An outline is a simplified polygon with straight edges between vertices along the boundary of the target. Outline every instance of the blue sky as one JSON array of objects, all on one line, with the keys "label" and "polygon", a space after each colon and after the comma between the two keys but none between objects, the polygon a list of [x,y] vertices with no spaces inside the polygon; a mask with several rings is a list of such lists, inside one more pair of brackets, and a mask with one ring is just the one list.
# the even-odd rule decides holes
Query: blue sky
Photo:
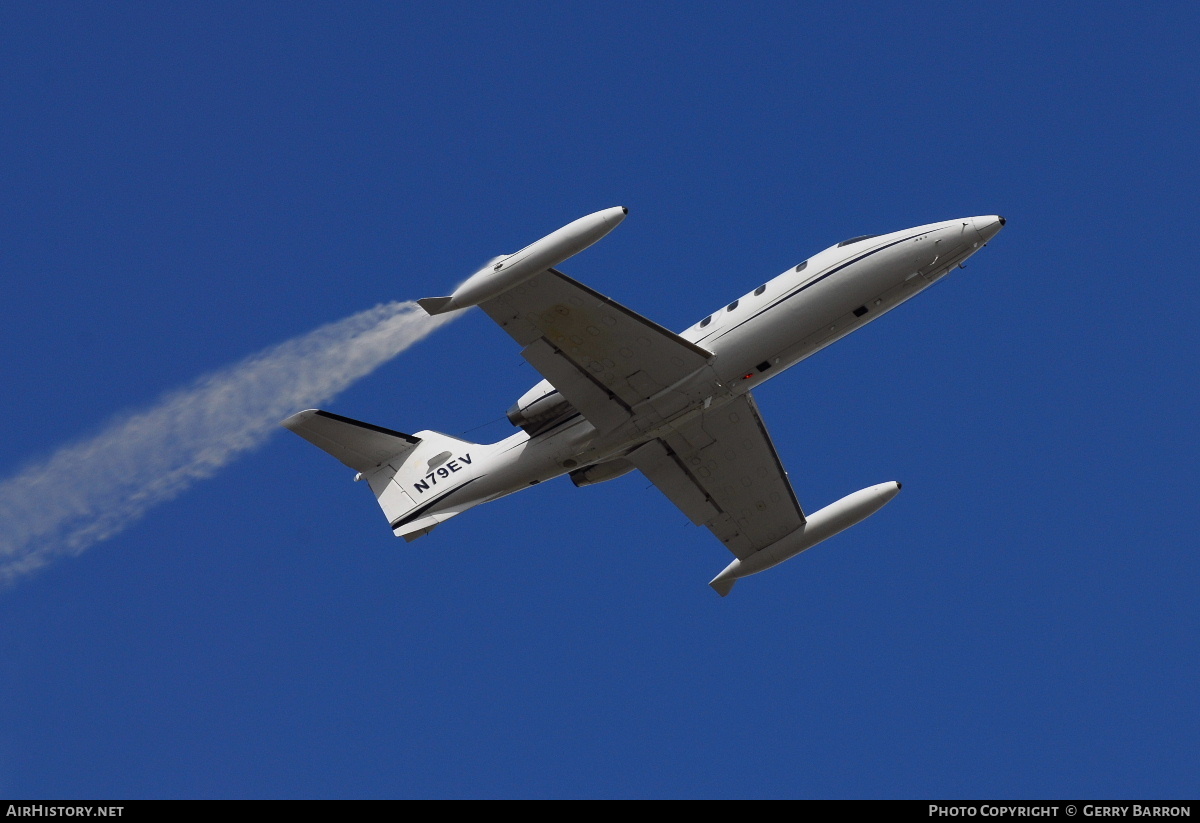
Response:
[{"label": "blue sky", "polygon": [[[903,480],[903,494],[863,524],[718,598],[706,584],[731,558],[637,474],[584,490],[561,480],[467,513],[412,545],[393,538],[370,496],[339,463],[285,432],[113,538],[0,592],[0,794],[35,797],[1195,797],[1200,763],[1196,513],[1196,288],[1197,12],[1194,4],[821,5],[461,4],[457,5],[10,5],[0,11],[0,277],[0,381],[7,399],[0,472],[5,477],[209,372],[379,303],[442,294],[481,264],[593,210],[625,204],[631,213],[619,230],[563,267],[572,276],[677,331],[812,253],[845,238],[974,214],[1004,214],[1008,227],[963,269],[908,304],[765,385],[755,394],[802,502],[810,511],[874,482]],[[331,411],[406,431],[436,429],[492,441],[510,432],[502,412],[538,378],[509,339],[480,312],[467,313],[335,398]]]}]

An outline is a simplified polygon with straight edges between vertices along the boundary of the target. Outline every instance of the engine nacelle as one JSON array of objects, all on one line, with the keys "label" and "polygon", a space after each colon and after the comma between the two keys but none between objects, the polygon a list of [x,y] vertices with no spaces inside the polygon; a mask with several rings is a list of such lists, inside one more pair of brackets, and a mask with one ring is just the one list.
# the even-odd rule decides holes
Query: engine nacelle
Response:
[{"label": "engine nacelle", "polygon": [[576,411],[548,380],[543,380],[528,391],[508,410],[507,417],[513,425],[523,428],[532,436],[547,428],[558,420]]},{"label": "engine nacelle", "polygon": [[576,487],[582,487],[614,479],[630,472],[635,468],[634,464],[623,458],[618,458],[569,472],[570,479]]}]

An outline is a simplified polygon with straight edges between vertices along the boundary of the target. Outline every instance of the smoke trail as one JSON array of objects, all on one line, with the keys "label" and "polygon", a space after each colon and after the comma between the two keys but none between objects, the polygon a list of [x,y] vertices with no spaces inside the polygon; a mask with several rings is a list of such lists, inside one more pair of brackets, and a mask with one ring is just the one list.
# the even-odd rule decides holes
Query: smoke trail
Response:
[{"label": "smoke trail", "polygon": [[9,583],[65,554],[75,555],[125,529],[155,505],[174,498],[199,479],[210,477],[241,453],[261,445],[286,415],[329,399],[433,331],[454,314],[429,317],[413,303],[390,303],[365,311],[263,351],[166,396],[154,408],[120,417],[95,437],[68,445],[0,484],[0,582]]}]

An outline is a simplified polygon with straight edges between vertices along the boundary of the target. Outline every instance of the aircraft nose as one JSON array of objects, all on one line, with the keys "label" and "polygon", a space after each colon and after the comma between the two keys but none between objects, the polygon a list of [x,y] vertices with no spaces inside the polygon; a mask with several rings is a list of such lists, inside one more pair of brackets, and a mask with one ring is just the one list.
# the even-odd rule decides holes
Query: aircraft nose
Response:
[{"label": "aircraft nose", "polygon": [[993,237],[1006,225],[1006,219],[998,215],[972,217],[972,221],[977,232],[985,243]]}]

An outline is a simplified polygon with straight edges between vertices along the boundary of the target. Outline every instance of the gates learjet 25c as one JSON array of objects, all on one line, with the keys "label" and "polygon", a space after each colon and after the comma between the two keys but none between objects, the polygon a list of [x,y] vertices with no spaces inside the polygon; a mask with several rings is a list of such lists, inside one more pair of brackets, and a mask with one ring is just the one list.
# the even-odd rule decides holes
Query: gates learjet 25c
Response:
[{"label": "gates learjet 25c", "polygon": [[696,524],[706,526],[736,557],[709,585],[726,596],[738,579],[773,567],[867,517],[893,498],[902,486],[895,481],[864,488],[808,516],[802,510],[750,393],[751,389],[921,292],[987,243],[1006,223],[1001,216],[980,216],[935,223],[885,235],[854,237],[816,254],[677,335],[552,268],[600,239],[623,220],[628,210],[618,206],[581,218],[514,254],[494,259],[448,297],[426,298],[418,302],[431,315],[478,305],[523,347],[522,355],[546,378],[523,395],[507,413],[511,422],[523,430],[493,445],[476,444],[429,430],[409,435],[317,410],[300,411],[282,425],[341,460],[368,481],[395,534],[411,541],[463,511],[566,473],[578,487],[601,482],[638,469]]}]

